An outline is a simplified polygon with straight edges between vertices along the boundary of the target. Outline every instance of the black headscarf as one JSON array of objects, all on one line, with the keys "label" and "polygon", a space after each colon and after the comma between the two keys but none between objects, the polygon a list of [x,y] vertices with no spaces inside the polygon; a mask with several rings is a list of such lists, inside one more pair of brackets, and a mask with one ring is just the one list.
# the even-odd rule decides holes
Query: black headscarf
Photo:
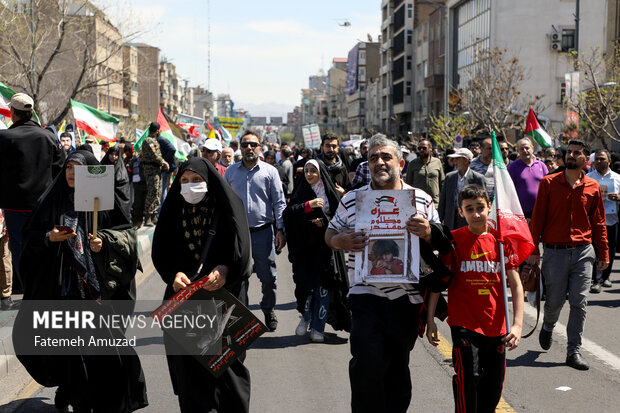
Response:
[{"label": "black headscarf", "polygon": [[[212,242],[200,276],[208,275],[216,265],[226,265],[229,270],[226,281],[225,288],[235,295],[239,295],[241,288],[241,282],[249,278],[250,269],[251,244],[245,208],[240,198],[205,158],[191,158],[180,166],[178,173],[163,204],[153,239],[152,252],[153,263],[161,277],[169,285],[164,298],[169,298],[172,294],[172,283],[177,272],[183,272],[192,278],[200,265],[189,245],[190,243],[197,244],[187,238],[183,224],[183,214],[192,209],[182,196],[180,179],[185,171],[193,171],[207,181],[208,196],[196,206],[196,217],[207,227],[212,220],[200,220],[202,213],[213,213],[217,218],[216,233]],[[203,246],[210,228],[202,228]]]},{"label": "black headscarf", "polygon": [[[330,177],[325,164],[320,160],[316,159],[315,161],[319,164],[319,172],[320,178],[323,183],[329,203],[329,211],[327,215],[330,219],[334,214],[339,204],[340,198],[336,189]],[[290,204],[305,202],[316,198],[317,196],[310,185],[305,178],[305,174],[301,173],[295,185],[295,189],[290,200]],[[310,160],[309,157],[306,161]]]},{"label": "black headscarf", "polygon": [[[118,204],[122,213],[128,221],[131,221],[131,214],[130,183],[128,174],[120,152],[117,146],[109,148],[101,162],[102,165],[114,165],[114,186],[115,200]],[[114,164],[110,159],[110,155],[117,154],[118,156],[117,160]]]},{"label": "black headscarf", "polygon": [[[46,238],[48,232],[52,230],[55,225],[59,225],[64,214],[74,209],[74,189],[68,186],[65,173],[68,162],[76,162],[80,165],[100,165],[93,154],[87,151],[79,150],[68,155],[62,170],[48,188],[39,199],[31,217],[26,226],[23,233],[22,256],[20,263],[20,271],[24,285],[24,299],[58,299],[58,290],[57,279],[50,272],[57,271],[61,244],[51,245]],[[122,213],[116,199],[114,209],[110,211],[99,211],[98,216],[99,228],[110,228],[128,224],[129,222]],[[88,221],[92,223],[92,213],[87,213]]]}]

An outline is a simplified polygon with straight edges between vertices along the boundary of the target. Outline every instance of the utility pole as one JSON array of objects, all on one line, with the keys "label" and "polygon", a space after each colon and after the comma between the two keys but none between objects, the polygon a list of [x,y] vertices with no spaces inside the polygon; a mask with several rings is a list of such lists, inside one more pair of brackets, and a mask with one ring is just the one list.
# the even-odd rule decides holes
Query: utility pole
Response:
[{"label": "utility pole", "polygon": [[576,4],[575,25],[575,50],[578,54],[579,52],[579,39],[580,19],[580,0],[576,0]]}]

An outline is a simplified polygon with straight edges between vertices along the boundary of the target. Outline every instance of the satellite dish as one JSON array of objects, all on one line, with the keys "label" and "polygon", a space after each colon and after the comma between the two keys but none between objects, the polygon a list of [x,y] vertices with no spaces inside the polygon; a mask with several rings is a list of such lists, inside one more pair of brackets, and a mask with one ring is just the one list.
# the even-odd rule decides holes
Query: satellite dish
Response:
[{"label": "satellite dish", "polygon": [[347,19],[334,19],[338,21],[338,25],[342,27],[350,27],[351,25],[350,21]]},{"label": "satellite dish", "polygon": [[368,33],[367,36],[369,42],[371,43],[373,42],[372,37],[372,35]]}]

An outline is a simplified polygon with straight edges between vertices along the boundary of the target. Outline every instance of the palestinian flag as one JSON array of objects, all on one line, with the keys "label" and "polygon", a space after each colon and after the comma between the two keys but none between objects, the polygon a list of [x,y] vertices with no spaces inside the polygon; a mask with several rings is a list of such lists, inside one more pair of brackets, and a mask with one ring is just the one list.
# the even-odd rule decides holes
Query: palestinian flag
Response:
[{"label": "palestinian flag", "polygon": [[[160,126],[160,135],[170,141],[174,146],[176,150],[175,157],[181,161],[185,161],[190,150],[190,145],[175,136],[174,136],[168,122],[164,116],[160,106],[157,118],[157,122]],[[144,140],[148,137],[149,129],[147,125],[147,127],[140,137],[134,145],[134,150],[138,152]]]},{"label": "palestinian flag", "polygon": [[71,104],[76,127],[98,140],[104,140],[110,142],[115,142],[117,126],[120,121],[119,119],[104,112],[98,110],[92,107],[76,101],[71,100]]},{"label": "palestinian flag", "polygon": [[531,107],[530,107],[527,119],[525,133],[533,138],[533,140],[543,148],[545,149],[551,147],[553,140],[539,124],[535,114]]},{"label": "palestinian flag", "polygon": [[488,219],[489,225],[497,231],[499,241],[506,246],[505,250],[510,252],[506,257],[507,261],[516,266],[520,264],[530,256],[535,247],[527,222],[524,216],[514,184],[507,170],[494,132],[492,132],[493,157],[495,188],[495,195],[491,212]]}]

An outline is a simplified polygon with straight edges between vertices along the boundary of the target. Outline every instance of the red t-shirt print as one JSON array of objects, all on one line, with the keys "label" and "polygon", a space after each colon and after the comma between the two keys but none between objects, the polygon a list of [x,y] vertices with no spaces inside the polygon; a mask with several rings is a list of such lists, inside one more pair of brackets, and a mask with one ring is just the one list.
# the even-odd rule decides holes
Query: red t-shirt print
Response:
[{"label": "red t-shirt print", "polygon": [[443,258],[454,274],[448,289],[448,324],[465,328],[490,337],[502,336],[506,333],[502,290],[499,245],[495,236],[491,233],[477,235],[473,233],[466,226],[451,232],[456,245],[455,250]]}]

